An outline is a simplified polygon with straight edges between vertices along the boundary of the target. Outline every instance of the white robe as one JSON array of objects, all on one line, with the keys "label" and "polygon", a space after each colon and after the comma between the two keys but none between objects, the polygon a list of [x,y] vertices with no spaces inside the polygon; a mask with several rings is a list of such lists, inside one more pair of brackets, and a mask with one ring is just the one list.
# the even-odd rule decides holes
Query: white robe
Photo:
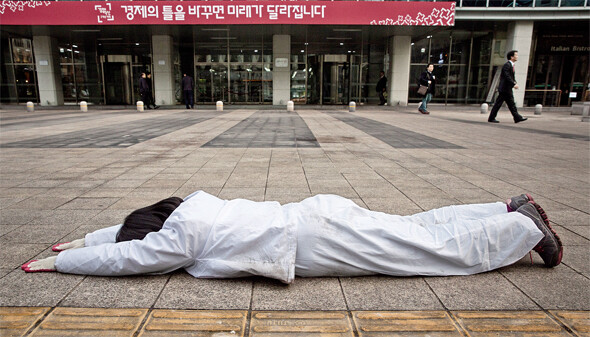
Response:
[{"label": "white robe", "polygon": [[109,227],[86,235],[84,248],[63,251],[57,256],[56,267],[59,272],[79,274],[112,276],[151,273],[164,273],[183,268],[191,275],[202,278],[227,278],[260,275],[291,283],[296,275],[306,277],[333,276],[352,276],[382,274],[399,276],[422,275],[465,275],[488,271],[514,263],[528,253],[544,236],[531,219],[517,212],[508,213],[504,203],[449,206],[410,216],[391,215],[362,208],[346,198],[333,195],[319,195],[281,206],[278,202],[255,202],[243,199],[223,200],[201,191],[189,195],[166,221],[160,231],[149,233],[144,239],[115,243],[115,236],[121,225]]}]

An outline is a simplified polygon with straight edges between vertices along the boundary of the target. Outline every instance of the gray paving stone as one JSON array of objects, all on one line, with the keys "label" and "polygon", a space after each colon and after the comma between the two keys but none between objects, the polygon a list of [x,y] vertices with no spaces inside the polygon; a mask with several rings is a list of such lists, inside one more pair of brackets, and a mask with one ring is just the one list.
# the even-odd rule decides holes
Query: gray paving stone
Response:
[{"label": "gray paving stone", "polygon": [[38,196],[34,196],[21,201],[9,206],[9,209],[26,209],[49,210],[56,209],[73,199],[69,197],[54,197]]},{"label": "gray paving stone", "polygon": [[[2,119],[7,115],[19,123],[0,132],[0,144],[30,141],[43,137],[57,140],[59,134],[96,129],[96,123],[107,115],[116,128],[104,133],[89,133],[97,136],[85,144],[71,135],[62,146],[117,146],[110,148],[2,148],[0,156],[0,226],[0,258],[1,301],[18,305],[57,304],[71,289],[75,305],[92,306],[91,299],[110,307],[107,295],[111,286],[122,303],[134,304],[123,296],[126,286],[135,295],[140,285],[160,289],[159,277],[141,276],[132,281],[116,277],[88,283],[76,275],[24,274],[18,266],[33,258],[54,255],[49,249],[52,243],[35,244],[36,236],[45,236],[42,240],[71,241],[91,231],[120,223],[131,211],[172,195],[183,197],[199,189],[226,198],[243,197],[256,200],[298,201],[318,193],[333,193],[348,197],[362,207],[404,216],[448,204],[496,201],[529,191],[545,209],[565,245],[563,264],[553,269],[545,269],[538,254],[533,253],[534,266],[526,256],[513,265],[500,270],[501,279],[494,273],[458,278],[406,278],[374,277],[343,279],[297,279],[289,287],[267,279],[198,280],[182,272],[173,273],[154,307],[194,309],[319,309],[334,310],[406,306],[441,309],[441,302],[431,302],[432,290],[425,291],[423,283],[435,290],[447,308],[468,309],[491,303],[504,309],[525,308],[532,302],[544,308],[587,309],[589,272],[587,250],[590,245],[590,221],[588,128],[566,114],[552,111],[518,126],[491,127],[459,106],[437,111],[426,120],[399,107],[394,110],[377,110],[366,106],[357,114],[304,110],[288,115],[274,111],[258,114],[252,110],[233,110],[198,124],[186,113],[172,109],[157,111],[164,122],[151,131],[149,140],[137,136],[138,143],[129,147],[112,136],[120,131],[133,128],[136,121],[143,125],[154,116],[120,111],[115,114],[96,110],[88,114],[67,115],[67,111],[54,111],[55,117],[68,118],[66,122],[53,122],[47,130],[31,127],[40,122],[10,109],[0,111]],[[202,147],[246,120],[234,134],[242,138],[227,143],[227,147]],[[297,145],[296,134],[301,131],[316,136],[321,147],[278,147]],[[514,143],[530,144],[526,155],[512,149]],[[172,132],[165,123],[178,124],[182,120],[185,126]],[[120,199],[104,209],[100,204],[107,198]],[[488,301],[490,295],[480,289],[493,289],[499,296]],[[390,288],[401,294],[398,298],[389,297]],[[346,123],[335,117],[334,113],[350,119]],[[25,288],[32,296],[20,296]],[[60,290],[57,283],[64,283],[65,291]],[[425,140],[441,141],[435,145]],[[154,298],[149,294],[142,301]]]},{"label": "gray paving stone", "polygon": [[536,268],[501,271],[512,283],[545,310],[557,309],[580,310],[590,310],[590,292],[586,291],[590,288],[590,279],[577,273],[565,266],[561,266],[551,269],[542,269]]},{"label": "gray paving stone", "polygon": [[12,231],[2,236],[2,239],[7,241],[11,244],[18,243],[39,243],[50,244],[58,240],[74,230],[78,226],[74,225],[66,225],[60,224],[58,225],[43,225],[39,226],[33,225],[24,225],[17,231]]},{"label": "gray paving stone", "polygon": [[19,225],[26,224],[39,217],[43,216],[48,211],[34,210],[29,210],[25,211],[18,209],[3,209],[0,213],[0,225]]},{"label": "gray paving stone", "polygon": [[564,253],[562,263],[563,263],[579,273],[586,275],[590,275],[590,247],[587,245],[583,245],[579,246],[564,246]]},{"label": "gray paving stone", "polygon": [[451,310],[538,310],[539,307],[499,273],[495,272],[489,272],[480,274],[467,276],[443,277],[433,277],[425,278],[425,280],[443,304],[446,309]]},{"label": "gray paving stone", "polygon": [[566,228],[571,231],[583,237],[588,240],[590,240],[590,227],[588,226],[567,226]]},{"label": "gray paving stone", "polygon": [[101,211],[99,210],[91,209],[79,210],[62,210],[58,209],[54,210],[41,211],[39,216],[29,222],[28,225],[35,225],[39,226],[46,225],[55,225],[66,226],[71,227],[71,225],[79,225],[84,223],[96,215]]},{"label": "gray paving stone", "polygon": [[228,280],[220,279],[197,279],[183,271],[179,271],[172,274],[168,282],[154,306],[157,308],[178,309],[200,309],[204,310],[227,309],[239,309],[246,310],[250,307],[250,303],[252,294],[252,284],[253,280],[248,278],[242,279],[232,279]]},{"label": "gray paving stone", "polygon": [[0,225],[0,236],[6,235],[7,234],[21,227],[23,225]]},{"label": "gray paving stone", "polygon": [[2,248],[0,251],[0,268],[5,268],[12,269],[19,268],[23,264],[34,258],[45,249],[47,248],[48,244],[24,243],[15,243],[2,237],[0,240],[0,245]]},{"label": "gray paving stone", "polygon": [[0,278],[1,278],[7,275],[14,270],[12,269],[4,268],[0,268]]},{"label": "gray paving stone", "polygon": [[443,307],[440,302],[423,278],[417,277],[411,277],[403,278],[379,276],[369,276],[371,277],[340,278],[343,290],[349,310],[442,310]]},{"label": "gray paving stone", "polygon": [[[26,273],[19,268],[4,277],[0,279],[0,306],[56,306],[84,277],[84,276],[55,273]],[[90,306],[90,303],[85,304]]]},{"label": "gray paving stone", "polygon": [[152,306],[156,301],[170,276],[168,275],[153,276],[107,277],[102,277],[88,276],[80,283],[60,302],[59,306],[72,307],[111,308],[147,308]]},{"label": "gray paving stone", "polygon": [[58,209],[62,210],[71,209],[77,210],[94,209],[103,210],[107,208],[112,204],[119,200],[121,198],[111,198],[83,197],[79,197],[74,199],[59,207]]},{"label": "gray paving stone", "polygon": [[344,296],[343,296],[338,278],[297,278],[294,283],[288,286],[274,280],[259,279],[254,282],[252,298],[252,310],[347,310]]}]

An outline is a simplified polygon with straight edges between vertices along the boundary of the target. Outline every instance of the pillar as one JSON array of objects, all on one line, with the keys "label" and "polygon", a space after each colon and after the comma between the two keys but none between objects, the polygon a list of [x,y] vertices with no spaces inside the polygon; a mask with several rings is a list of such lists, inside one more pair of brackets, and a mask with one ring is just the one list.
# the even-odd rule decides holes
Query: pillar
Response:
[{"label": "pillar", "polygon": [[390,60],[389,71],[387,75],[388,79],[388,105],[408,106],[409,84],[410,71],[411,49],[411,36],[394,36],[390,38],[389,48]]},{"label": "pillar", "polygon": [[61,71],[59,63],[59,57],[57,40],[49,36],[33,36],[33,47],[36,64],[36,70],[40,105],[47,106],[64,105],[62,80],[61,79]]},{"label": "pillar", "polygon": [[154,90],[154,100],[157,105],[176,105],[174,76],[173,57],[173,40],[171,35],[152,35],[153,63],[153,69],[152,74]]},{"label": "pillar", "polygon": [[524,100],[528,66],[530,61],[533,35],[534,21],[516,21],[509,23],[508,28],[506,48],[506,52],[513,50],[518,50],[518,60],[515,65],[515,75],[516,81],[519,85],[519,89],[513,91],[515,102],[517,107],[522,107]]},{"label": "pillar", "polygon": [[273,105],[286,105],[290,98],[290,84],[291,77],[290,77],[291,35],[273,35],[273,101]]}]

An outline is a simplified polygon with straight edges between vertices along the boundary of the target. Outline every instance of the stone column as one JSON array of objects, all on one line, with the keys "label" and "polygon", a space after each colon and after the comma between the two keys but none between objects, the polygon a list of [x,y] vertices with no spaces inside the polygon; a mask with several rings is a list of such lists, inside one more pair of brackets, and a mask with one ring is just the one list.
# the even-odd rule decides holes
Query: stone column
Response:
[{"label": "stone column", "polygon": [[527,72],[531,55],[534,21],[517,21],[509,23],[508,28],[506,48],[506,52],[513,50],[518,50],[518,60],[515,65],[515,78],[519,86],[518,90],[513,90],[516,106],[521,107],[523,106],[527,76]]},{"label": "stone column", "polygon": [[290,35],[273,35],[273,105],[286,105],[290,98],[290,61],[291,53],[290,49],[291,45],[291,39]]},{"label": "stone column", "polygon": [[411,51],[411,36],[394,36],[390,38],[389,48],[390,60],[390,67],[387,75],[388,79],[388,105],[408,106],[409,84]]},{"label": "stone column", "polygon": [[57,40],[49,36],[33,36],[33,46],[36,65],[36,70],[40,105],[47,106],[63,105],[64,103],[62,83]]},{"label": "stone column", "polygon": [[171,35],[152,35],[153,65],[153,72],[152,70],[154,100],[157,105],[176,105],[174,78],[173,55],[173,40]]}]

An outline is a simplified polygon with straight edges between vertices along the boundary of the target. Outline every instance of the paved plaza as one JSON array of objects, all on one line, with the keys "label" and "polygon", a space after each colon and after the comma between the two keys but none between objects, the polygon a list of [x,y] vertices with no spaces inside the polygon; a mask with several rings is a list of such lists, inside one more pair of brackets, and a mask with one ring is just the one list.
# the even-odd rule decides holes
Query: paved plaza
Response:
[{"label": "paved plaza", "polygon": [[[312,336],[394,336],[393,331],[405,331],[404,336],[422,335],[433,330],[432,336],[477,336],[498,327],[516,326],[514,335],[531,331],[550,336],[589,336],[590,320],[590,124],[564,111],[544,111],[541,116],[524,109],[525,123],[514,124],[506,108],[499,112],[500,124],[487,123],[487,116],[474,107],[431,106],[431,115],[420,115],[415,108],[361,107],[351,113],[344,107],[296,106],[295,113],[273,107],[234,107],[218,113],[213,107],[198,107],[194,111],[168,107],[139,113],[131,109],[101,109],[93,107],[85,114],[71,108],[38,109],[28,114],[23,107],[4,107],[0,112],[0,324],[0,335],[66,335],[62,330],[93,331],[92,324],[103,326],[103,335],[171,335],[170,331],[184,325],[186,332],[205,326],[211,336]],[[499,201],[528,191],[545,210],[565,246],[562,264],[552,269],[545,268],[536,252],[511,266],[483,274],[460,277],[416,277],[298,278],[289,286],[261,277],[224,280],[196,279],[182,271],[164,275],[108,278],[52,273],[24,273],[19,266],[32,259],[52,256],[51,245],[80,238],[86,233],[122,222],[130,211],[173,195],[182,197],[200,189],[224,199],[245,198],[257,201],[274,200],[287,204],[321,193],[338,194],[372,210],[405,215],[448,205]]]}]

